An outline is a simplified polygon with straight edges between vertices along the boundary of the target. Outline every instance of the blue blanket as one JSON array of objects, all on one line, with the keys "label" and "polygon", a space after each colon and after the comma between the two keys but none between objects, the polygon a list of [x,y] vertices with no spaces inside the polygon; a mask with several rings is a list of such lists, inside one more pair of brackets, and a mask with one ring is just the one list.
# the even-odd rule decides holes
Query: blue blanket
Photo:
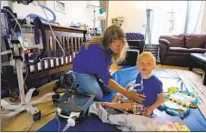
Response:
[{"label": "blue blanket", "polygon": [[[114,125],[102,123],[100,119],[97,116],[93,115],[89,116],[91,117],[86,117],[84,120],[79,123],[78,123],[73,127],[69,128],[67,131],[72,132],[70,131],[76,132],[74,131],[83,132],[92,132],[97,131],[104,132],[108,131],[112,132],[116,132],[120,131]],[[199,110],[200,109],[191,109],[189,116],[182,120],[179,118],[180,117],[167,115],[164,111],[160,111],[158,115],[160,115],[159,118],[163,120],[175,121],[182,121],[189,127],[191,131],[206,131],[206,121]],[[182,89],[183,90],[187,89],[181,79],[177,72],[175,70],[167,69],[155,69],[154,73],[163,83],[163,88],[166,93],[168,87],[172,86],[176,86]],[[125,86],[130,82],[134,82],[137,75],[138,71],[135,67],[127,67],[118,71],[112,75],[113,79],[119,83],[120,85]],[[57,119],[54,119],[42,127],[39,131],[58,131],[59,125]],[[115,93],[112,93],[110,94],[105,95],[102,101],[106,101],[111,102],[115,95]],[[60,120],[60,132],[64,127],[66,123],[66,122],[62,120]]]}]

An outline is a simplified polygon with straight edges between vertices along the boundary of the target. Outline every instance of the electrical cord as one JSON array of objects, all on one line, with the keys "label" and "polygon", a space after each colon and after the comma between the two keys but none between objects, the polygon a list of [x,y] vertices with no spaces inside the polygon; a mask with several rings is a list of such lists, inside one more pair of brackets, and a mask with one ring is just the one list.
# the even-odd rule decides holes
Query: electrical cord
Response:
[{"label": "electrical cord", "polygon": [[[41,117],[41,119],[52,114],[56,112],[57,111],[53,111]],[[35,123],[35,120],[31,125],[28,131],[29,133],[33,127]]]},{"label": "electrical cord", "polygon": [[17,19],[14,15],[10,10],[7,10],[7,11],[13,18],[16,22],[16,23],[19,27],[21,33],[22,31],[22,29],[20,24]]},{"label": "electrical cord", "polygon": [[60,132],[61,124],[59,119],[57,115],[57,113],[55,118],[57,119],[58,125],[58,131],[56,132]]},{"label": "electrical cord", "polygon": [[[14,30],[15,32],[17,24],[17,23],[15,23]],[[19,24],[21,25],[24,21],[23,19]]]}]

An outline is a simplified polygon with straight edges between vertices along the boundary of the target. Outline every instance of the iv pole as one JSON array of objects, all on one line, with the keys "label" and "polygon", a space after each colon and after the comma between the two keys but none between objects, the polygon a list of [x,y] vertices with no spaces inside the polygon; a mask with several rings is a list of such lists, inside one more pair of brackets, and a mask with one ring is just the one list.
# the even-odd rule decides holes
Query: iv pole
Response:
[{"label": "iv pole", "polygon": [[93,33],[95,37],[96,33],[95,31],[96,21],[96,14],[95,16],[96,11],[95,8],[100,8],[101,10],[101,7],[99,6],[87,4],[87,8],[93,7]]}]

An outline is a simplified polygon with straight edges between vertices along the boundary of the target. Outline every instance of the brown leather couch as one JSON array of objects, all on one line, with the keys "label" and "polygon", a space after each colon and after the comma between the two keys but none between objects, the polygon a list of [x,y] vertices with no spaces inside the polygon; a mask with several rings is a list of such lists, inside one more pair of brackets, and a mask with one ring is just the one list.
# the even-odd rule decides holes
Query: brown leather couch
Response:
[{"label": "brown leather couch", "polygon": [[179,34],[181,35],[164,36],[160,36],[159,41],[159,51],[160,63],[166,65],[171,65],[180,66],[189,67],[191,62],[190,53],[202,53],[206,52],[206,34]]}]

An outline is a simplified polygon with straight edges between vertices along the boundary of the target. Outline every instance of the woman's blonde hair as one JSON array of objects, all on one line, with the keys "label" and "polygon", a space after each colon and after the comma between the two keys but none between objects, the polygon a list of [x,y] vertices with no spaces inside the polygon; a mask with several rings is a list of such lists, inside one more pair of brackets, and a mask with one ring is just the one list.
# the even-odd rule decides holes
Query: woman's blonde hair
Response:
[{"label": "woman's blonde hair", "polygon": [[126,50],[128,47],[127,41],[126,41],[124,32],[123,31],[119,26],[113,25],[109,27],[108,27],[104,33],[103,36],[93,38],[93,39],[85,44],[86,49],[87,49],[93,44],[97,44],[102,46],[103,47],[108,49],[112,42],[116,40],[122,40],[124,43],[124,45],[121,52],[119,53],[121,54],[118,54],[112,53],[113,59],[113,63],[118,63],[124,60],[126,56]]},{"label": "woman's blonde hair", "polygon": [[138,56],[137,61],[137,63],[141,62],[139,61],[145,58],[147,58],[151,59],[155,67],[156,65],[156,59],[152,53],[150,52],[143,52]]}]

